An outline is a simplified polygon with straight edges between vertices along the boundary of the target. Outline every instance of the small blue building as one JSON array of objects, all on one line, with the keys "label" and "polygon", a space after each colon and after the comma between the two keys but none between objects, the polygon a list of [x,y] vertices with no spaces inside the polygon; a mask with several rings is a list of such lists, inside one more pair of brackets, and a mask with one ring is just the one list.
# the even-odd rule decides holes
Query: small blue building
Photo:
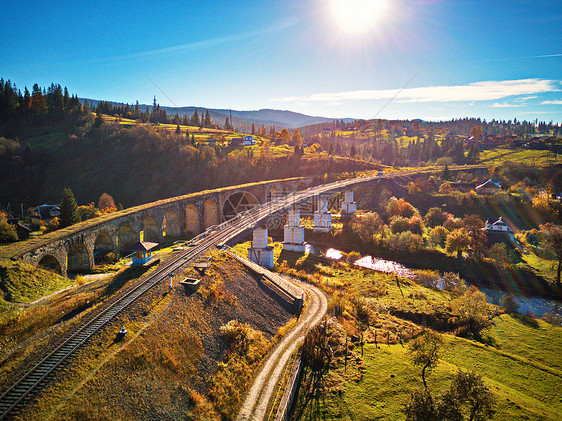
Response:
[{"label": "small blue building", "polygon": [[139,242],[129,247],[126,251],[131,252],[132,254],[132,266],[141,266],[147,263],[152,259],[151,254],[151,250],[158,245],[158,243],[146,242]]}]

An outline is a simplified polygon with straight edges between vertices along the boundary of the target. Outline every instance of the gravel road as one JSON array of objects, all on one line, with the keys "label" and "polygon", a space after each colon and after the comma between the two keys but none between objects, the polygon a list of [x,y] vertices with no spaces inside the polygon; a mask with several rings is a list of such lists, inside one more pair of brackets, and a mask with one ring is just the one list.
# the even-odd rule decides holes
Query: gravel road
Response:
[{"label": "gravel road", "polygon": [[252,420],[263,420],[266,415],[267,408],[285,367],[292,355],[304,338],[309,329],[321,321],[327,310],[327,298],[320,290],[309,284],[292,279],[293,282],[306,291],[309,299],[309,305],[297,324],[275,347],[259,372],[238,414],[237,421]]}]

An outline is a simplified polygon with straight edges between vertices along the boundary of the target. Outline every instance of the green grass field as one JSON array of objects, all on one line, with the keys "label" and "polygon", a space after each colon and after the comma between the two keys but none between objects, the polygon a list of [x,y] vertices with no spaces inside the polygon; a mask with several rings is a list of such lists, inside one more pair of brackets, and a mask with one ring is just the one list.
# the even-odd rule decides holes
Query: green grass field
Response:
[{"label": "green grass field", "polygon": [[[407,352],[407,338],[411,331],[420,331],[422,327],[416,320],[435,320],[450,313],[450,302],[454,297],[447,292],[423,286],[411,280],[400,278],[401,293],[395,277],[339,263],[331,266],[315,266],[320,275],[311,276],[311,280],[326,291],[330,297],[330,313],[336,295],[342,297],[343,310],[338,319],[350,334],[357,333],[353,318],[353,306],[345,299],[355,296],[364,296],[376,315],[371,327],[379,333],[378,349],[373,342],[372,330],[365,333],[366,340],[370,342],[365,347],[362,367],[348,365],[346,373],[340,360],[330,372],[325,383],[328,387],[340,381],[343,386],[321,396],[300,395],[296,411],[303,413],[300,419],[313,420],[403,420],[406,416],[401,412],[412,390],[423,387],[420,370],[410,363]],[[437,394],[448,389],[453,375],[459,370],[472,370],[483,376],[486,383],[496,397],[497,403],[495,420],[558,420],[562,409],[562,396],[559,391],[562,380],[562,328],[525,316],[503,314],[493,319],[493,324],[482,332],[487,344],[446,334],[438,368],[428,376],[428,385]],[[287,260],[289,267],[299,267],[298,255],[281,253],[275,258]],[[395,316],[398,312],[410,315],[408,321]],[[396,335],[399,331],[405,340],[402,347]],[[355,352],[360,353],[360,346],[355,346]]]},{"label": "green grass field", "polygon": [[543,150],[528,150],[516,149],[498,148],[496,149],[486,150],[480,153],[480,162],[491,165],[497,165],[502,163],[505,161],[510,161],[539,166],[556,164],[562,162],[562,158],[558,158],[554,152]]},{"label": "green grass field", "polygon": [[[428,376],[428,386],[437,393],[447,389],[453,376],[458,369],[475,371],[483,375],[485,382],[494,394],[497,402],[495,420],[560,420],[559,415],[562,411],[562,398],[559,391],[562,378],[560,350],[562,346],[562,328],[549,325],[541,321],[531,325],[526,321],[503,315],[489,331],[496,339],[500,349],[479,344],[475,342],[447,335],[442,357],[436,370]],[[373,343],[364,346],[364,375],[360,381],[349,381],[345,383],[344,392],[340,394],[330,394],[320,399],[312,399],[305,407],[302,419],[313,420],[330,420],[334,419],[355,420],[403,420],[406,416],[401,412],[411,391],[423,387],[420,371],[409,362],[407,348],[399,345],[380,345],[376,349]],[[346,374],[341,366],[334,374],[344,377],[352,375],[354,368],[349,366]]]}]

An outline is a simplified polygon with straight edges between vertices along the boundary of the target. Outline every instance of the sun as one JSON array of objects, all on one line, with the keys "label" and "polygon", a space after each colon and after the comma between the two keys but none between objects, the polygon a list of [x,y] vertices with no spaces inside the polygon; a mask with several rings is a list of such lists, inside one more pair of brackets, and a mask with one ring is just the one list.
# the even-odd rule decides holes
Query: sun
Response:
[{"label": "sun", "polygon": [[375,27],[378,22],[384,17],[388,4],[388,0],[329,0],[330,11],[338,26],[341,31],[352,34],[363,33]]}]

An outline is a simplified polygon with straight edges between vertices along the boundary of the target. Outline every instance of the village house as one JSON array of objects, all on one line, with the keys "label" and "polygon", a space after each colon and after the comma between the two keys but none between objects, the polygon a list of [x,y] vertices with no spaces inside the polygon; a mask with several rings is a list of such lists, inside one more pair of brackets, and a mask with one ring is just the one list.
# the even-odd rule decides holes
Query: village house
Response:
[{"label": "village house", "polygon": [[38,226],[42,222],[49,223],[52,218],[59,217],[61,214],[60,208],[58,204],[54,205],[43,204],[37,207],[32,211],[31,216],[31,223]]},{"label": "village house", "polygon": [[501,215],[498,220],[492,223],[490,223],[488,219],[485,224],[485,231],[490,232],[500,232],[504,233],[513,234],[513,232],[509,226],[503,221]]},{"label": "village house", "polygon": [[500,180],[494,179],[490,179],[476,187],[475,188],[476,193],[481,194],[493,195],[501,190],[501,185]]}]

